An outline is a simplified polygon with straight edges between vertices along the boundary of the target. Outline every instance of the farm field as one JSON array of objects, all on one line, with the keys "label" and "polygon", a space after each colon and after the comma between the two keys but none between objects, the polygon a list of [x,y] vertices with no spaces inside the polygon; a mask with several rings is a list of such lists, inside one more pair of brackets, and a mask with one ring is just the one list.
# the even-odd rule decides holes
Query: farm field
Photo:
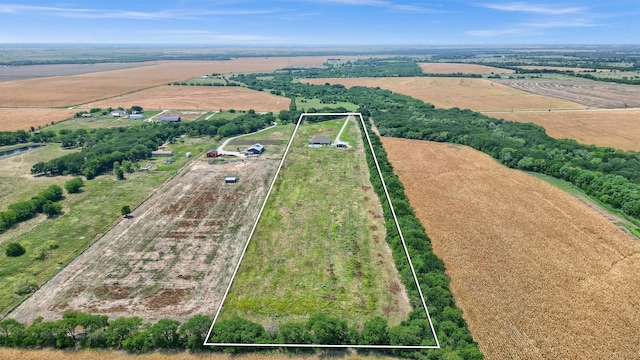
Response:
[{"label": "farm field", "polygon": [[215,87],[193,86],[169,86],[165,85],[145,90],[130,93],[83,105],[89,108],[99,107],[103,108],[112,107],[130,108],[131,106],[138,105],[146,109],[177,109],[242,110],[253,109],[260,112],[278,112],[289,108],[290,98],[278,96],[241,87]]},{"label": "farm field", "polygon": [[473,64],[453,63],[419,63],[419,65],[422,69],[424,73],[439,74],[451,74],[455,73],[472,74],[511,74],[515,72],[514,70],[493,67],[489,66]]},{"label": "farm field", "polygon": [[502,119],[521,122],[532,122],[544,127],[548,135],[557,138],[570,138],[585,144],[591,144],[625,150],[640,151],[640,109],[613,109],[608,110],[563,111],[519,112],[484,112],[489,116]]},{"label": "farm field", "polygon": [[523,358],[614,358],[625,359],[637,357],[640,340],[640,317],[637,310],[637,295],[640,290],[640,244],[619,229],[606,218],[574,197],[532,176],[504,167],[488,156],[467,147],[402,139],[382,138],[383,144],[414,208],[432,240],[435,253],[444,260],[457,304],[463,311],[471,332],[487,359]]},{"label": "farm field", "polygon": [[132,62],[130,63],[107,63],[85,64],[59,64],[39,65],[17,66],[0,66],[0,82],[13,81],[56,76],[68,76],[106,71],[133,68],[153,64],[153,62]]},{"label": "farm field", "polygon": [[334,139],[344,122],[343,119],[313,124],[303,124],[299,129],[239,269],[230,292],[223,306],[221,318],[227,318],[237,315],[270,327],[289,321],[305,321],[309,316],[322,313],[341,318],[353,325],[359,325],[377,315],[385,317],[392,326],[405,319],[411,307],[385,239],[385,226],[380,203],[369,181],[369,175],[358,127],[352,120],[346,131],[349,136],[340,136],[344,140],[353,139],[351,149],[338,149],[334,147],[310,148],[307,143],[314,135],[323,135]]},{"label": "farm field", "polygon": [[68,107],[108,98],[127,93],[207,74],[218,73],[250,72],[271,71],[290,66],[321,66],[327,58],[322,56],[304,57],[241,58],[222,61],[163,61],[151,62],[148,66],[67,76],[62,76],[5,82],[0,83],[0,107]]},{"label": "farm field", "polygon": [[440,108],[450,108],[455,107],[477,111],[545,110],[552,109],[584,109],[585,106],[574,102],[533,94],[518,90],[484,79],[468,78],[424,77],[411,77],[407,78],[347,78],[303,79],[299,81],[314,84],[321,85],[325,83],[341,84],[347,87],[357,86],[378,87],[416,98]]},{"label": "farm field", "polygon": [[68,109],[18,109],[0,108],[0,131],[6,131],[27,130],[32,126],[37,129],[42,126],[49,125],[52,121],[57,122],[72,117],[76,111]]},{"label": "farm field", "polygon": [[[121,316],[138,316],[150,320],[169,318],[183,321],[196,314],[213,313],[227,285],[234,265],[250,229],[277,165],[275,160],[252,159],[247,161],[237,160],[223,161],[212,165],[205,161],[195,160],[132,212],[133,218],[122,220],[91,247],[60,272],[9,316],[26,323],[31,322],[35,316],[42,316],[46,319],[56,319],[69,310],[109,315],[112,319]],[[241,178],[238,184],[225,184],[224,178],[231,175]]]},{"label": "farm field", "polygon": [[590,108],[636,108],[640,107],[640,87],[637,86],[590,80],[557,80],[535,79],[494,79],[495,82],[501,84],[520,90],[539,95],[563,99],[585,105]]}]

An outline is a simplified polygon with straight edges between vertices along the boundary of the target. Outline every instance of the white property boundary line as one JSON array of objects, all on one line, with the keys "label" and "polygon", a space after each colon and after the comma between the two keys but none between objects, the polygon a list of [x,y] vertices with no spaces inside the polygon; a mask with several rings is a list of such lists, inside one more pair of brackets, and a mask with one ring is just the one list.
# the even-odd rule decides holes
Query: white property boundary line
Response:
[{"label": "white property boundary line", "polygon": [[[257,347],[279,347],[302,348],[354,348],[377,349],[440,349],[439,341],[429,312],[413,265],[393,206],[374,150],[371,141],[368,131],[366,127],[361,113],[314,113],[312,114],[302,113],[299,118],[270,186],[262,206],[243,249],[230,281],[219,305],[203,345],[214,346]],[[431,331],[437,345],[425,346],[402,346],[380,345],[336,345],[314,344],[254,344],[232,343],[210,343],[209,341],[214,326],[220,314],[224,302],[229,292],[246,251],[268,200],[271,192],[291,146],[295,135],[302,121],[305,116],[327,116],[325,115],[346,116],[358,116],[362,125],[374,161],[397,229],[417,288],[419,293],[422,304],[430,324]]]}]

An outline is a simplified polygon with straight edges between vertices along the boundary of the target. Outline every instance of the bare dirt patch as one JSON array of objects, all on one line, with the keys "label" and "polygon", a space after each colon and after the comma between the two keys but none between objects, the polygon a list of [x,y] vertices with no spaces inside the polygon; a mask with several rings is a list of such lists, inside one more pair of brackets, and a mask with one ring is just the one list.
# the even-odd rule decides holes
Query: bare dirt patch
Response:
[{"label": "bare dirt patch", "polygon": [[455,107],[477,111],[543,110],[554,109],[580,109],[585,107],[573,102],[529,93],[511,88],[485,79],[466,78],[428,77],[410,77],[408,78],[359,78],[305,79],[300,81],[321,85],[325,83],[342,84],[347,87],[356,86],[378,87],[416,98],[440,108],[450,108]]},{"label": "bare dirt patch", "polygon": [[586,80],[556,80],[534,79],[496,79],[493,81],[507,86],[534,94],[572,101],[589,107],[604,108],[636,108],[640,107],[640,87],[638,86],[598,81]]},{"label": "bare dirt patch", "polygon": [[555,138],[569,138],[585,144],[593,144],[599,146],[613,147],[617,149],[640,151],[640,110],[627,110],[620,109],[616,110],[555,111],[547,112],[512,112],[496,113],[486,112],[485,114],[492,117],[521,122],[532,122],[544,127],[549,135]]},{"label": "bare dirt patch", "polygon": [[[132,213],[132,218],[122,220],[91,247],[60,272],[13,312],[10,316],[28,324],[38,315],[50,320],[59,319],[66,311],[80,311],[109,315],[112,319],[121,316],[138,316],[151,321],[167,317],[183,321],[196,314],[211,314],[215,312],[260,206],[277,165],[277,160],[253,159],[224,162],[212,165],[200,160],[195,161],[164,186]],[[226,185],[223,178],[231,173],[240,177],[240,183]]]},{"label": "bare dirt patch", "polygon": [[67,109],[8,109],[0,109],[0,131],[5,131],[28,130],[32,126],[37,129],[42,126],[68,119],[73,116],[76,111]]},{"label": "bare dirt patch", "polygon": [[228,110],[232,109],[239,110],[246,110],[253,109],[257,111],[278,112],[289,108],[290,98],[278,96],[241,87],[215,87],[193,86],[161,86],[145,90],[115,97],[100,101],[87,104],[87,108],[98,107],[104,108],[111,107],[118,107],[129,108],[134,105],[139,105],[146,109],[191,109]]},{"label": "bare dirt patch", "polygon": [[457,304],[463,311],[472,333],[487,359],[527,358],[562,359],[589,358],[636,358],[640,341],[640,316],[637,310],[640,287],[640,244],[621,231],[607,219],[572,196],[536,178],[502,166],[486,155],[466,147],[401,139],[383,138],[383,144],[395,169],[404,185],[410,201],[432,240],[435,253],[444,260]]},{"label": "bare dirt patch", "polygon": [[419,65],[425,73],[438,74],[453,74],[457,73],[470,74],[511,74],[515,72],[514,70],[493,67],[489,66],[474,64],[448,63],[420,63]]}]

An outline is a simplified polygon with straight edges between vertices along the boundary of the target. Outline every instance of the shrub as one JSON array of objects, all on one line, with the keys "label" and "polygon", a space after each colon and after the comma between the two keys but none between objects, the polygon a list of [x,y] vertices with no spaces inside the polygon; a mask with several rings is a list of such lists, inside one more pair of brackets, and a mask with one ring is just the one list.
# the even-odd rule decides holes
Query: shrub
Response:
[{"label": "shrub", "polygon": [[67,181],[68,182],[65,182],[64,186],[68,193],[79,193],[81,189],[84,185],[83,179],[78,177]]},{"label": "shrub", "polygon": [[38,285],[34,280],[22,279],[17,283],[15,291],[16,294],[21,296],[33,293],[34,292],[38,289]]},{"label": "shrub", "polygon": [[10,257],[17,257],[23,255],[26,251],[23,246],[16,242],[10,242],[12,243],[8,243],[5,250],[5,254]]}]

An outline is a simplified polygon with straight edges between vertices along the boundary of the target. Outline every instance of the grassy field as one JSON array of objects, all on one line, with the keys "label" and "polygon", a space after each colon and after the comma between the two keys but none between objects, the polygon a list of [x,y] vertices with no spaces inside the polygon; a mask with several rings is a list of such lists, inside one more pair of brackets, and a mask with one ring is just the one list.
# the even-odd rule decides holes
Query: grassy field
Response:
[{"label": "grassy field", "polygon": [[[0,314],[4,315],[26,297],[15,294],[16,287],[22,282],[32,282],[41,285],[82,252],[119,219],[121,206],[128,205],[133,209],[176,172],[187,160],[183,153],[187,151],[197,154],[208,146],[201,143],[206,139],[195,139],[176,145],[173,149],[176,153],[174,164],[164,166],[163,171],[126,174],[126,180],[120,181],[109,175],[102,176],[90,181],[86,181],[84,191],[78,194],[66,194],[66,199],[62,201],[63,214],[53,219],[47,219],[42,215],[22,223],[0,235],[0,242],[17,241],[26,248],[27,253],[20,257],[3,259],[3,265],[0,269],[0,286],[3,290],[0,294]],[[50,145],[44,148],[25,153],[21,168],[22,173],[10,177],[2,182],[3,203],[28,199],[52,183],[62,186],[70,177],[43,177],[35,178],[25,174],[34,162],[59,156],[61,151],[57,145]],[[43,260],[32,259],[33,252],[50,240],[56,240],[60,247],[50,251],[49,256]],[[152,159],[147,163],[153,167],[162,166],[163,159]],[[0,166],[7,162],[16,162],[16,157],[0,160]],[[18,193],[14,189],[22,189]]]},{"label": "grassy field", "polygon": [[[342,150],[331,147],[310,149],[307,145],[312,136],[320,134],[335,138],[345,119],[301,126],[296,135],[285,164],[259,223],[222,312],[222,318],[237,314],[265,325],[304,318],[317,313],[326,313],[346,319],[352,324],[359,324],[375,315],[385,316],[391,324],[397,324],[405,318],[410,307],[384,239],[384,225],[379,201],[371,187],[361,141],[351,149]],[[352,139],[356,138],[359,130],[354,123],[348,130]]]},{"label": "grassy field", "polygon": [[463,146],[403,139],[381,138],[390,160],[402,183],[410,201],[432,240],[434,251],[445,263],[456,303],[463,311],[470,330],[486,359],[568,359],[583,358],[604,359],[615,358],[624,359],[637,357],[640,340],[640,318],[637,311],[637,295],[640,290],[640,243],[584,201],[528,174],[504,167],[487,155]]},{"label": "grassy field", "polygon": [[311,108],[319,109],[327,107],[331,108],[344,107],[349,112],[355,112],[358,108],[358,106],[352,103],[346,102],[339,102],[332,104],[321,103],[319,99],[310,99],[296,98],[296,105],[298,110],[306,111]]}]

